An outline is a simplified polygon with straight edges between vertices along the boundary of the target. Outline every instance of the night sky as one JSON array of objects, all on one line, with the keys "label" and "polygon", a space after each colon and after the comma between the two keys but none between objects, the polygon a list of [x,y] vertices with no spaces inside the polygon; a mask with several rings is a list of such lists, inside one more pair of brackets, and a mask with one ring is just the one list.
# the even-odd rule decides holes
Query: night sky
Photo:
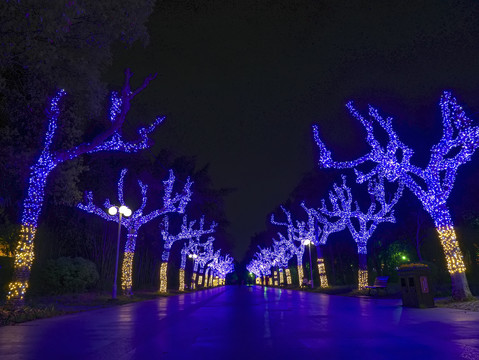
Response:
[{"label": "night sky", "polygon": [[[240,261],[253,234],[264,229],[267,218],[274,208],[285,201],[304,174],[317,166],[317,153],[312,139],[311,124],[318,123],[324,139],[340,160],[352,159],[366,150],[363,131],[359,123],[349,116],[343,104],[352,99],[364,111],[368,102],[395,119],[395,126],[405,142],[427,155],[427,149],[440,138],[442,129],[438,104],[442,90],[452,90],[472,118],[479,119],[479,8],[475,1],[285,1],[281,0],[159,1],[148,25],[151,39],[146,47],[138,44],[128,49],[118,48],[107,76],[109,83],[121,85],[124,67],[131,68],[138,83],[149,73],[158,72],[158,78],[135,101],[132,111],[146,122],[158,114],[167,114],[167,120],[158,131],[155,140],[158,148],[168,148],[180,154],[197,156],[198,168],[208,164],[215,186],[236,189],[227,199],[227,212],[231,225],[229,230],[235,245],[231,254]],[[324,197],[329,188],[318,185],[318,197]],[[466,178],[458,185],[466,185],[470,180]],[[465,166],[477,167],[477,161]]]}]

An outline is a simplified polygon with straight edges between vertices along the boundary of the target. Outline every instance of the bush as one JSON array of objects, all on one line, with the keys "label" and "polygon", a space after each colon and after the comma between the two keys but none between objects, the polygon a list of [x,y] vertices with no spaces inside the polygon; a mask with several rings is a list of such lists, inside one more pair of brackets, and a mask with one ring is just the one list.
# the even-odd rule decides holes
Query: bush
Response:
[{"label": "bush", "polygon": [[99,281],[99,275],[94,263],[86,259],[79,257],[72,258],[68,257],[61,257],[55,260],[49,260],[43,270],[41,271],[42,285],[43,283],[42,292],[49,294],[78,293],[87,291],[93,287]]}]

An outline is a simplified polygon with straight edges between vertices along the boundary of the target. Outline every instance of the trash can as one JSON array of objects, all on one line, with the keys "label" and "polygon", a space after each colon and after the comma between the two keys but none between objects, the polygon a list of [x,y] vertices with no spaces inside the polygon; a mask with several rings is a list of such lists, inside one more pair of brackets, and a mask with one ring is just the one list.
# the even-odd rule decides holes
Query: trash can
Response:
[{"label": "trash can", "polygon": [[401,265],[398,269],[398,273],[400,281],[403,306],[407,307],[430,308],[435,306],[432,291],[430,287],[429,274],[429,269],[427,265],[419,263],[414,263],[408,264]]}]

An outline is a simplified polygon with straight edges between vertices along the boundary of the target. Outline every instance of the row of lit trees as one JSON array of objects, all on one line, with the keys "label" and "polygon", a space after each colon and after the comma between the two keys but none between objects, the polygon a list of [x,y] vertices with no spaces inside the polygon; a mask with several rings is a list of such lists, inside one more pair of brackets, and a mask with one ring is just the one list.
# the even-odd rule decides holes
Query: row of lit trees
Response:
[{"label": "row of lit trees", "polygon": [[[368,283],[367,258],[367,244],[379,224],[383,222],[395,222],[393,208],[403,193],[403,185],[399,185],[390,201],[387,201],[384,179],[380,178],[375,181],[370,180],[368,188],[371,201],[366,211],[361,210],[358,201],[354,199],[350,188],[346,184],[346,178],[344,175],[342,185],[335,184],[329,195],[329,206],[322,199],[322,206],[316,209],[306,207],[305,203],[301,204],[305,214],[306,221],[298,220],[293,220],[292,213],[281,206],[286,221],[278,222],[273,215],[270,220],[273,225],[283,226],[286,230],[286,236],[278,232],[279,241],[273,240],[273,248],[265,249],[260,249],[260,253],[255,255],[254,264],[251,268],[250,272],[262,277],[272,274],[269,268],[278,268],[279,274],[286,273],[286,284],[291,284],[288,262],[292,257],[296,255],[297,271],[300,284],[304,275],[302,262],[305,250],[305,246],[316,245],[317,253],[317,264],[321,287],[328,287],[329,283],[327,278],[321,246],[326,244],[330,234],[348,229],[357,246],[359,264],[358,275],[358,287],[361,291]],[[273,280],[279,284],[284,284],[284,279]],[[259,275],[257,269],[263,270]]]},{"label": "row of lit trees", "polygon": [[[34,249],[35,237],[44,201],[48,177],[58,165],[75,159],[84,154],[93,154],[98,152],[113,151],[132,153],[149,148],[152,144],[149,136],[165,118],[159,117],[149,126],[138,129],[138,139],[134,141],[126,141],[122,135],[122,129],[133,98],[146,88],[156,75],[148,76],[137,89],[131,89],[130,85],[131,73],[128,69],[125,74],[125,82],[120,93],[112,92],[108,119],[103,120],[110,125],[90,141],[79,144],[68,149],[60,150],[54,144],[55,136],[58,131],[61,105],[61,101],[67,92],[61,90],[52,98],[46,112],[47,116],[47,128],[44,139],[44,146],[37,159],[31,167],[28,187],[23,204],[23,214],[21,220],[21,229],[15,252],[13,279],[10,283],[6,301],[15,306],[22,306],[29,283],[31,269],[34,259]],[[121,173],[118,185],[118,203],[114,206],[107,199],[104,210],[93,203],[93,193],[87,193],[86,203],[77,205],[79,208],[102,217],[106,220],[118,222],[119,226],[118,241],[119,242],[121,225],[128,230],[127,240],[123,254],[122,275],[122,288],[125,293],[131,293],[132,285],[133,258],[135,252],[137,233],[141,226],[158,217],[171,213],[184,213],[187,204],[191,198],[191,181],[187,179],[182,191],[173,195],[175,176],[171,170],[168,179],[164,180],[164,194],[162,204],[154,210],[145,214],[143,213],[147,202],[147,192],[148,186],[139,181],[142,197],[141,205],[136,211],[126,210],[123,194],[123,183],[126,172],[126,168]],[[185,228],[182,226],[179,234],[173,236],[168,233],[167,218],[163,222],[162,234],[165,248],[162,258],[160,291],[166,292],[166,278],[169,249],[174,241],[196,238],[199,250],[201,248],[200,237],[214,231],[215,224],[208,230],[203,229],[204,221],[200,220],[200,229],[193,229],[194,222]],[[196,255],[203,260],[202,264],[211,264],[211,272],[222,276],[232,270],[232,258],[226,257],[203,255],[199,251]]]},{"label": "row of lit trees", "polygon": [[[213,267],[216,276],[222,275],[224,281],[224,262],[218,262],[219,252],[215,257],[212,253],[212,245],[214,238],[210,237],[206,243],[201,244],[201,237],[214,232],[216,227],[216,223],[212,223],[208,229],[204,229],[204,217],[199,222],[195,220],[188,222],[185,214],[178,234],[171,234],[168,214],[184,214],[187,205],[191,199],[192,194],[191,187],[193,183],[188,177],[181,193],[172,194],[175,181],[175,177],[172,170],[170,170],[168,179],[164,180],[164,194],[161,205],[154,210],[144,213],[148,198],[147,194],[148,186],[140,181],[138,181],[142,196],[141,204],[139,208],[126,214],[121,212],[121,207],[126,207],[124,196],[124,178],[128,169],[122,169],[118,185],[118,205],[112,205],[109,199],[105,200],[103,209],[93,203],[93,195],[91,191],[87,193],[85,204],[79,204],[78,208],[101,217],[108,221],[113,221],[119,223],[119,234],[122,225],[128,232],[124,249],[121,280],[121,287],[124,294],[132,295],[133,261],[135,252],[137,235],[141,226],[163,215],[160,227],[160,231],[163,243],[162,261],[160,267],[160,280],[159,289],[160,293],[166,293],[168,288],[167,280],[168,262],[173,244],[178,241],[188,241],[187,249],[185,253],[199,259]],[[184,270],[184,262],[182,258],[182,266],[180,270],[180,286],[179,290],[184,291],[185,287]],[[232,263],[232,259],[227,255],[228,262]],[[201,248],[206,249],[203,253],[198,252]]]},{"label": "row of lit trees", "polygon": [[[367,133],[366,141],[372,150],[355,160],[340,162],[333,160],[330,152],[320,137],[318,127],[313,127],[314,137],[320,153],[319,165],[324,168],[355,169],[357,183],[367,182],[371,201],[369,208],[364,212],[354,200],[350,188],[346,186],[344,176],[342,185],[334,185],[334,189],[329,195],[331,206],[327,208],[325,200],[319,209],[309,209],[303,204],[308,220],[293,222],[291,214],[283,208],[287,222],[279,223],[272,219],[273,224],[287,226],[287,236],[280,235],[280,241],[267,251],[270,256],[256,254],[247,268],[258,276],[264,276],[270,273],[270,268],[279,264],[285,266],[292,254],[298,254],[298,273],[302,279],[302,262],[300,258],[306,243],[313,242],[318,248],[318,264],[320,275],[324,274],[324,262],[319,245],[325,244],[330,233],[348,229],[358,247],[359,262],[358,283],[361,290],[367,283],[367,243],[379,223],[395,221],[393,208],[401,196],[404,188],[410,189],[433,219],[445,256],[448,270],[452,280],[452,294],[455,299],[464,299],[471,296],[466,276],[462,253],[457,240],[451,215],[447,202],[453,187],[459,167],[469,161],[479,145],[479,126],[474,126],[454,97],[448,92],[444,92],[440,102],[443,125],[443,134],[438,143],[431,148],[429,161],[426,167],[422,168],[411,163],[414,151],[403,143],[393,128],[391,118],[384,119],[375,108],[369,106],[369,118],[363,117],[350,102],[347,107],[352,115],[361,122]],[[385,182],[397,185],[390,201],[386,201]],[[375,123],[386,135],[385,143],[375,136],[374,129]],[[368,165],[365,174],[359,169]],[[321,280],[321,284],[327,284],[326,280]]]}]

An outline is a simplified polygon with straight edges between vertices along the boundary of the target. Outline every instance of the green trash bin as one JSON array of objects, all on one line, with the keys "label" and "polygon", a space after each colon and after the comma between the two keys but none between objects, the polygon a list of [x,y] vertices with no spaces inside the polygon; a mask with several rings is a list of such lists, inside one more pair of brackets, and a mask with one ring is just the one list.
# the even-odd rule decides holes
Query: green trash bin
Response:
[{"label": "green trash bin", "polygon": [[401,265],[398,269],[398,273],[400,280],[402,300],[405,307],[430,308],[435,306],[432,291],[430,287],[429,274],[429,269],[427,265],[419,263],[415,263],[411,264],[407,264]]}]

